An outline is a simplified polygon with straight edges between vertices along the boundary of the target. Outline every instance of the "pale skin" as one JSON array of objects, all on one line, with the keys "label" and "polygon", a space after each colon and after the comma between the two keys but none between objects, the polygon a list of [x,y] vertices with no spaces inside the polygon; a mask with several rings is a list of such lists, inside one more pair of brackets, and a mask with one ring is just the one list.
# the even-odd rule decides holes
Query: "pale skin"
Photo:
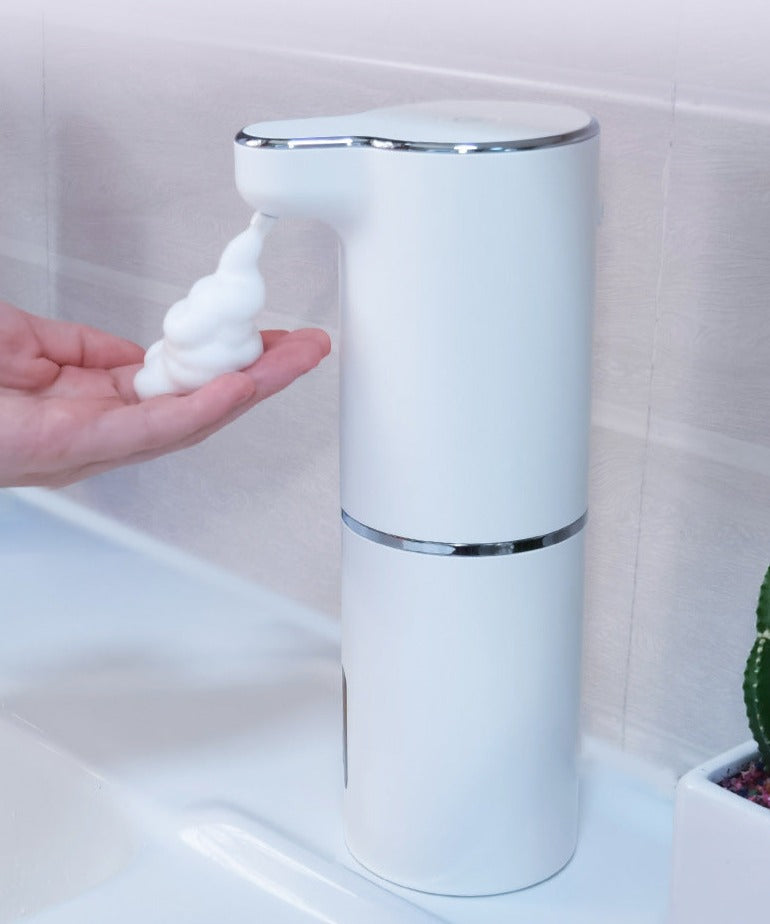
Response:
[{"label": "pale skin", "polygon": [[132,379],[144,360],[144,349],[136,344],[88,326],[40,318],[0,301],[0,487],[33,485],[60,487],[119,466],[145,461],[198,443],[264,399],[271,396],[317,365],[330,349],[329,337],[322,330],[262,331],[265,353],[247,370],[222,375],[187,396],[164,395],[139,402],[133,390]]}]

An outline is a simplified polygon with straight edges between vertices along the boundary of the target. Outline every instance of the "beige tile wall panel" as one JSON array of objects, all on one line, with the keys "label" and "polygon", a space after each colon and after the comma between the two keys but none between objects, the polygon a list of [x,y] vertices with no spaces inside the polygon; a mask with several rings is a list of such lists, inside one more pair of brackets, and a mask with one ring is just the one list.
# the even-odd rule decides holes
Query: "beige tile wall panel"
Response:
[{"label": "beige tile wall panel", "polygon": [[759,586],[770,558],[770,467],[763,473],[735,467],[712,453],[713,458],[689,452],[676,445],[676,431],[665,429],[649,450],[644,496],[627,700],[627,744],[682,770],[695,758],[717,753],[750,737],[742,705],[741,674],[754,637],[755,611]]},{"label": "beige tile wall panel", "polygon": [[514,4],[493,0],[477,0],[472,4],[453,4],[440,0],[391,0],[387,3],[364,0],[353,7],[348,0],[284,0],[279,4],[265,0],[221,0],[215,6],[206,0],[134,0],[130,7],[83,0],[44,0],[49,20],[141,35],[158,35],[249,48],[256,54],[268,47],[369,60],[378,59],[395,64],[444,69],[465,76],[471,73],[512,76],[538,83],[560,83],[563,89],[578,86],[668,99],[675,67],[678,33],[677,13],[666,0],[649,0],[645,3],[617,4],[602,0],[588,0],[578,5],[558,0],[543,0],[536,4]]},{"label": "beige tile wall panel", "polygon": [[[42,20],[31,12],[28,16],[2,7],[0,11],[0,258],[4,258],[0,280],[0,300],[24,302],[30,309],[42,314],[48,313],[48,302],[45,290],[47,266],[46,170],[47,154],[44,142],[43,43]],[[30,284],[29,292],[19,285],[22,278]]]},{"label": "beige tile wall panel", "polygon": [[660,322],[656,345],[652,405],[655,416],[770,447],[770,415],[767,408],[770,391],[770,185],[768,169],[770,146],[770,120],[764,123],[728,120],[686,111],[677,114],[667,203],[666,240],[661,279]]}]

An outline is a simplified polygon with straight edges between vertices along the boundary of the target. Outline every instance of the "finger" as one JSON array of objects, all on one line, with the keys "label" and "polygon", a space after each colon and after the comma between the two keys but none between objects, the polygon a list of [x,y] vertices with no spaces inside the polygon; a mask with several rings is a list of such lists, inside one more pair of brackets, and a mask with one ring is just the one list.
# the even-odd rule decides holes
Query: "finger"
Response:
[{"label": "finger", "polygon": [[[72,447],[69,465],[66,470],[48,472],[43,476],[33,476],[26,483],[60,487],[118,466],[148,461],[166,453],[187,448],[197,444],[246,411],[257,402],[314,366],[329,350],[329,339],[323,332],[303,332],[279,337],[256,365],[262,365],[252,378],[246,373],[233,373],[220,377],[189,396],[162,396],[105,413],[99,426],[89,434],[89,438]],[[287,341],[278,349],[278,339]]]},{"label": "finger", "polygon": [[109,372],[113,386],[118,395],[125,401],[130,402],[136,401],[137,398],[133,383],[137,373],[142,368],[142,364],[135,364],[113,368]]},{"label": "finger", "polygon": [[146,351],[136,343],[88,326],[65,321],[54,320],[28,315],[29,323],[39,348],[40,358],[49,360],[60,366],[69,365],[90,368],[109,368],[141,362]]},{"label": "finger", "polygon": [[261,331],[264,346],[266,351],[271,348],[282,340],[288,335],[293,339],[308,339],[316,342],[328,352],[330,348],[330,342],[328,334],[322,329],[318,328],[301,328],[290,332],[283,330],[265,330]]},{"label": "finger", "polygon": [[81,465],[97,462],[110,462],[120,465],[126,458],[138,453],[160,453],[169,451],[200,430],[221,425],[232,411],[240,405],[247,406],[255,394],[255,386],[250,377],[241,373],[230,373],[216,379],[189,395],[183,396],[165,395],[112,409],[93,420],[82,431],[72,450],[72,462]]},{"label": "finger", "polygon": [[94,369],[68,365],[63,367],[54,367],[59,371],[54,380],[45,386],[34,389],[36,395],[41,397],[80,400],[92,400],[102,398],[111,398],[115,401],[135,401],[136,397],[133,388],[133,379],[140,365],[133,364],[113,369]]},{"label": "finger", "polygon": [[[237,375],[251,375],[256,387],[252,397],[232,407],[224,416],[206,424],[183,438],[173,449],[188,448],[200,442],[247,411],[257,403],[311,369],[328,353],[330,346],[328,337],[323,331],[311,333],[308,339],[306,331],[298,331],[279,351],[274,345],[251,367]],[[124,460],[128,463],[143,461],[158,456],[160,452],[150,448],[135,458]],[[271,368],[263,369],[269,364],[280,363],[281,369],[279,375]],[[164,447],[161,452],[171,451],[170,447]],[[262,372],[254,372],[257,366],[261,368]]]},{"label": "finger", "polygon": [[31,474],[16,482],[16,486],[35,485],[42,485],[55,488],[64,487],[86,478],[106,472],[115,468],[148,462],[168,454],[190,448],[205,440],[248,409],[248,404],[241,410],[237,409],[215,424],[199,430],[172,446],[159,447],[137,452],[120,459],[105,459],[92,462],[65,471],[47,472],[40,474]]},{"label": "finger", "polygon": [[[283,330],[269,330],[261,331],[264,351],[255,363],[243,370],[251,375],[256,366],[267,362],[267,356],[280,347],[280,353],[277,357],[271,355],[267,369],[259,375],[271,375],[271,367],[277,363],[286,366],[283,384],[277,384],[258,396],[257,401],[268,396],[291,382],[297,377],[315,366],[330,350],[329,337],[323,330],[308,328],[290,332]],[[140,366],[132,365],[110,370],[112,384],[119,395],[126,400],[134,400],[136,397],[133,385],[133,380]]]},{"label": "finger", "polygon": [[248,371],[223,375],[188,396],[162,396],[108,412],[95,440],[89,444],[90,455],[84,459],[79,474],[73,475],[72,480],[120,465],[147,461],[165,453],[194,446],[238,417],[259,401],[273,394],[312,368],[328,353],[330,346],[328,336],[322,331],[313,332],[299,331],[279,338]]},{"label": "finger", "polygon": [[269,349],[290,332],[286,330],[268,329],[266,330],[261,330],[260,332],[265,350]]},{"label": "finger", "polygon": [[285,335],[271,344],[256,362],[243,372],[251,377],[256,386],[255,400],[263,400],[284,388],[300,376],[314,368],[330,351],[330,343],[328,335],[323,330],[303,329]]}]

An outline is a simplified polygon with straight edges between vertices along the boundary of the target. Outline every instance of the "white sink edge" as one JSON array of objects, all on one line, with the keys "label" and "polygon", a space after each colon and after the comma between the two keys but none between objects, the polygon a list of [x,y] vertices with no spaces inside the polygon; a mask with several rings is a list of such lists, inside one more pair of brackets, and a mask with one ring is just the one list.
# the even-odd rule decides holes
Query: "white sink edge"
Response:
[{"label": "white sink edge", "polygon": [[261,820],[227,807],[214,805],[189,815],[178,834],[186,845],[210,861],[317,919],[343,924],[435,924],[443,920],[390,891],[385,883],[380,884],[303,846],[294,839]]},{"label": "white sink edge", "polygon": [[37,912],[57,906],[95,888],[108,881],[133,862],[140,850],[143,841],[133,800],[99,773],[53,742],[31,723],[11,712],[0,710],[0,739],[3,758],[0,767],[0,855],[4,858],[0,868],[0,923],[11,924]]}]

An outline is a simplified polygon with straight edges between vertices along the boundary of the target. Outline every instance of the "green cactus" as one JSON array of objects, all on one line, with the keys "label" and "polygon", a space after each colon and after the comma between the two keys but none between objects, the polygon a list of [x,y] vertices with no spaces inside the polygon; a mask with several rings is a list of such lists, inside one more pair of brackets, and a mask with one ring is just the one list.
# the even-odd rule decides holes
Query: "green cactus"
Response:
[{"label": "green cactus", "polygon": [[743,687],[744,697],[750,729],[759,748],[765,767],[770,769],[770,568],[768,568],[760,590],[757,612],[757,637],[747,661]]}]

